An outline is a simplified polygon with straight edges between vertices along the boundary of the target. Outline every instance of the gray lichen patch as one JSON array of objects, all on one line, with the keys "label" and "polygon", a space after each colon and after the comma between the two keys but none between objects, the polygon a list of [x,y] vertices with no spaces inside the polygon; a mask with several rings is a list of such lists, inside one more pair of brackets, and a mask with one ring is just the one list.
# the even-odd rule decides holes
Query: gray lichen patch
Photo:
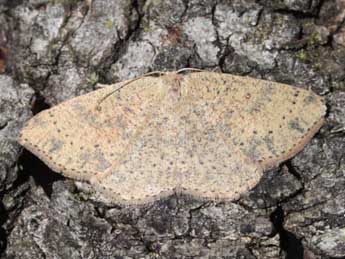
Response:
[{"label": "gray lichen patch", "polygon": [[342,257],[345,256],[345,248],[344,244],[345,236],[345,229],[343,228],[334,228],[336,229],[331,229],[322,234],[316,235],[311,240],[315,245],[317,247],[324,252],[329,256],[336,258]]}]

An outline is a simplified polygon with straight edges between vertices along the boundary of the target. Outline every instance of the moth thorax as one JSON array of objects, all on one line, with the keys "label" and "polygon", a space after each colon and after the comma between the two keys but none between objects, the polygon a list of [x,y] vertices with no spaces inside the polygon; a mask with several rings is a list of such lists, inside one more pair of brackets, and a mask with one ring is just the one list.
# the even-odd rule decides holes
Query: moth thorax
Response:
[{"label": "moth thorax", "polygon": [[167,89],[167,98],[173,103],[177,102],[180,100],[181,96],[181,90],[182,86],[181,82],[183,79],[184,78],[180,75],[175,73],[167,73],[164,77],[165,84],[168,88]]}]

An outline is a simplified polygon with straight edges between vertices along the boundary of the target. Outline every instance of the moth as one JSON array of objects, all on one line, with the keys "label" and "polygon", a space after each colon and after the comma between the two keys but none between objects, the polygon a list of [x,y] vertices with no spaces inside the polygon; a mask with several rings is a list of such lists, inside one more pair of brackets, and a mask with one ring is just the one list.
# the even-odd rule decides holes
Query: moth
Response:
[{"label": "moth", "polygon": [[322,98],[311,91],[279,83],[251,78],[212,72],[178,71],[162,73],[158,76],[144,76],[133,80],[117,83],[78,97],[66,101],[50,109],[42,111],[27,122],[19,137],[19,143],[38,157],[55,171],[75,180],[88,182],[97,193],[110,203],[128,204],[144,204],[177,193],[181,193],[208,200],[233,200],[256,185],[265,171],[292,157],[303,148],[323,124],[326,108]]}]

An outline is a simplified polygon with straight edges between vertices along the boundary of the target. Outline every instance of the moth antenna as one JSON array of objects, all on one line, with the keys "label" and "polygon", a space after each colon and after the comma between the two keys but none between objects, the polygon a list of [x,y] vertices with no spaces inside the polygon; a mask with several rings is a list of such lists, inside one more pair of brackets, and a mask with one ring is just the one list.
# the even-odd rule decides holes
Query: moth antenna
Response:
[{"label": "moth antenna", "polygon": [[183,68],[176,71],[177,75],[178,74],[185,71],[190,71],[201,72],[206,71],[206,70],[194,68]]},{"label": "moth antenna", "polygon": [[136,81],[145,77],[157,74],[160,75],[162,75],[166,72],[156,71],[151,71],[153,72],[149,72],[139,77],[133,79],[120,86],[103,97],[99,100],[96,106],[96,109],[99,110],[100,110],[100,104],[107,98],[121,89],[126,86]]}]

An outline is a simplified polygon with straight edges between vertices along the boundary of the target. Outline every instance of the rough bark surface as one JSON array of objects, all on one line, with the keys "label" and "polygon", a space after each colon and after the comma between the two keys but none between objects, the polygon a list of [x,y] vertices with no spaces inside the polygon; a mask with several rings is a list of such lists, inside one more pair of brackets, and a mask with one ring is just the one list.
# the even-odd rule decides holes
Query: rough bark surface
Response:
[{"label": "rough bark surface", "polygon": [[[28,0],[0,0],[0,240],[0,258],[316,258],[341,258],[345,257],[345,64],[345,0],[236,0],[232,1],[190,0],[148,1],[126,0]],[[90,199],[75,187],[74,182],[63,178],[51,171],[31,154],[22,150],[15,140],[24,122],[33,114],[67,99],[92,91],[98,83],[113,83],[155,70],[174,70],[188,66],[272,80],[311,89],[327,99],[328,111],[326,124],[301,153],[278,168],[267,172],[255,189],[233,202],[202,202],[183,196],[173,197],[140,207],[107,207]]]}]

